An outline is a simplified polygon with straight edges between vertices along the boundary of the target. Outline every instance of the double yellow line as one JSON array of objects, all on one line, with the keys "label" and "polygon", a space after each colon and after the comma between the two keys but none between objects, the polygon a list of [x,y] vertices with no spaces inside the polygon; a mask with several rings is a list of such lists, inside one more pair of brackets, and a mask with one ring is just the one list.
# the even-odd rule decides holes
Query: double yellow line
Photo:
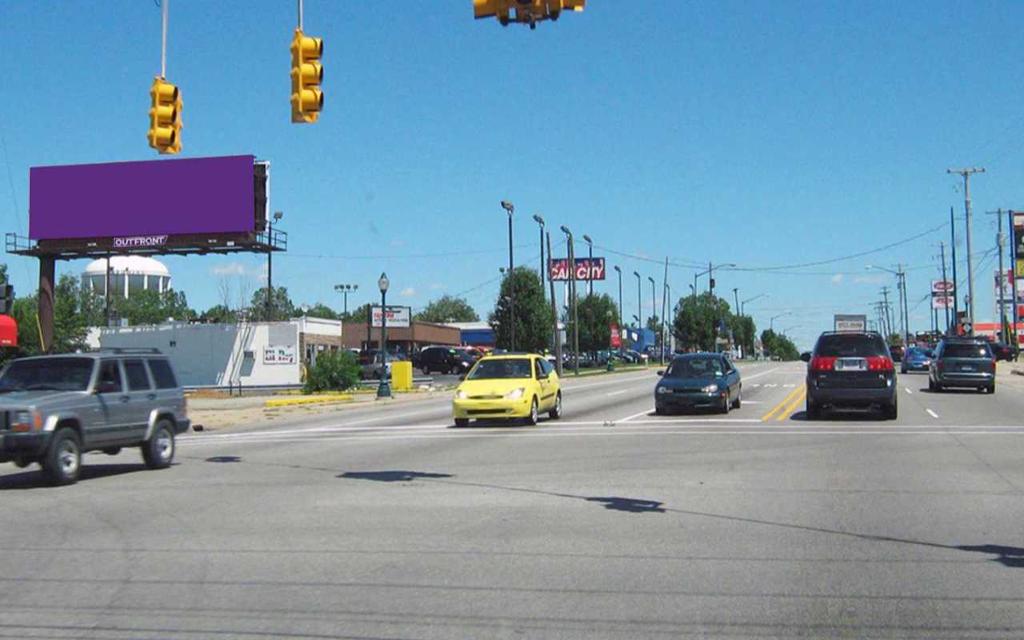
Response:
[{"label": "double yellow line", "polygon": [[803,404],[806,398],[806,384],[799,384],[795,389],[785,396],[786,397],[761,418],[762,421],[772,421],[770,420],[783,421],[788,420],[793,413]]}]

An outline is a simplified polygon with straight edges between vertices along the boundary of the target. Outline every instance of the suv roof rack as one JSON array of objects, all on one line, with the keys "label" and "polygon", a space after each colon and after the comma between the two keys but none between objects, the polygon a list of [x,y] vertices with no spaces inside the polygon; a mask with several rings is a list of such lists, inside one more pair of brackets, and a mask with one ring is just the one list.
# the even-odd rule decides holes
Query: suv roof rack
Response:
[{"label": "suv roof rack", "polygon": [[148,347],[104,347],[99,350],[101,352],[119,354],[163,354],[158,348]]}]

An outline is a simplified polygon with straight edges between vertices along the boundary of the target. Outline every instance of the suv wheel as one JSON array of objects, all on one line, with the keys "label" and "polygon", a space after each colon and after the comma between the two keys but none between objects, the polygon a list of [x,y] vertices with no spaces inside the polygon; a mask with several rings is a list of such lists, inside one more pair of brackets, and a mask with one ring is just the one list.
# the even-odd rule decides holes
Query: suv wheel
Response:
[{"label": "suv wheel", "polygon": [[47,478],[55,485],[64,485],[76,483],[80,475],[81,462],[81,447],[79,438],[76,432],[69,428],[61,428],[54,434],[42,461],[43,469]]},{"label": "suv wheel", "polygon": [[896,399],[890,404],[886,405],[884,408],[884,417],[889,420],[893,420],[897,419],[898,415],[898,405]]},{"label": "suv wheel", "polygon": [[159,420],[156,425],[152,437],[141,445],[143,458],[147,467],[151,469],[161,469],[169,467],[173,461],[175,450],[175,443],[174,432],[168,420]]},{"label": "suv wheel", "polygon": [[422,372],[424,376],[429,376],[431,371],[429,367],[429,366],[424,365],[421,369]]},{"label": "suv wheel", "polygon": [[805,413],[808,420],[819,420],[822,416],[821,408],[808,397],[806,401],[806,406]]}]

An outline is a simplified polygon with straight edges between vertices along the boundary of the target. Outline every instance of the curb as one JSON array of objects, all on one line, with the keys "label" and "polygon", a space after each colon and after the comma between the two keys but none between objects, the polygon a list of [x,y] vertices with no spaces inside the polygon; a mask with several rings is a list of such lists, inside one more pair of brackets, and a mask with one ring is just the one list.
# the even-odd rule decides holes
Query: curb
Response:
[{"label": "curb", "polygon": [[326,395],[292,398],[287,398],[266,400],[264,404],[265,408],[275,408],[291,406],[316,404],[351,402],[353,398],[352,394],[324,394]]}]

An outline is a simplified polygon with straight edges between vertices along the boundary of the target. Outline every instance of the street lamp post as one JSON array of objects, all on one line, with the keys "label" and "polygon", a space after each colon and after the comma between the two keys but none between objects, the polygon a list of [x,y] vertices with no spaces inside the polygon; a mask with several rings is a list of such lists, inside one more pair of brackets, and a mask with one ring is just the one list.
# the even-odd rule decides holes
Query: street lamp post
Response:
[{"label": "street lamp post", "polygon": [[642,295],[641,290],[642,284],[642,280],[640,274],[636,271],[634,271],[634,275],[637,279],[638,287],[638,313],[636,317],[638,318],[637,327],[638,331],[642,330],[641,329],[642,315],[642,301],[641,303]]},{"label": "street lamp post", "polygon": [[588,295],[593,296],[593,276],[592,272],[593,266],[593,242],[589,235],[585,234],[582,237],[584,241],[588,244],[588,267],[587,271],[588,275]]},{"label": "street lamp post", "polygon": [[618,290],[619,294],[618,315],[618,320],[620,332],[622,328],[622,318],[623,320],[622,311],[622,274],[621,269],[617,264],[612,268],[617,272],[618,280]]},{"label": "street lamp post", "polygon": [[274,241],[273,238],[273,223],[280,220],[283,216],[283,212],[275,211],[268,223],[268,234],[267,238],[268,242],[267,271],[267,284],[266,311],[267,321],[273,321],[273,297],[272,274],[272,257]]},{"label": "street lamp post", "polygon": [[509,322],[510,320],[510,351],[515,351],[515,293],[513,247],[513,229],[512,222],[514,210],[514,205],[508,201],[502,200],[499,205],[508,213],[508,236],[509,258],[508,274],[509,280],[510,312]]},{"label": "street lamp post", "polygon": [[738,288],[734,287],[733,289],[736,306],[735,308],[738,313],[740,310],[739,300],[738,295]]},{"label": "street lamp post", "polygon": [[[655,316],[656,304],[656,285],[655,281],[653,277],[648,277],[648,281],[650,282],[652,290],[652,317]],[[655,342],[658,343],[657,332]],[[655,322],[655,329],[657,329],[657,322]]]},{"label": "street lamp post", "polygon": [[544,247],[545,221],[543,217],[538,214],[534,214],[532,217],[534,221],[538,223],[540,232],[540,271],[539,271],[541,286],[542,298],[547,295],[544,290],[545,280],[545,275],[547,271],[544,257],[545,253]]},{"label": "street lamp post", "polygon": [[763,293],[741,301],[740,304],[740,314],[741,316],[745,315],[745,304],[769,295]]},{"label": "street lamp post", "polygon": [[347,316],[347,297],[348,293],[358,290],[358,284],[335,284],[334,290],[343,294],[343,316]]},{"label": "street lamp post", "polygon": [[774,320],[784,316],[791,315],[792,311],[787,311],[770,318],[770,325],[769,330],[773,330],[773,324]]},{"label": "street lamp post", "polygon": [[573,327],[573,361],[574,375],[579,375],[579,346],[578,305],[576,287],[576,277],[574,247],[573,234],[567,226],[563,225],[559,228],[567,236],[568,252],[568,260],[570,275],[570,289],[571,307]]},{"label": "street lamp post", "polygon": [[381,293],[381,308],[382,312],[381,317],[381,338],[382,368],[377,394],[377,399],[387,398],[391,397],[387,363],[388,358],[387,343],[387,337],[386,318],[387,320],[386,294],[389,287],[389,279],[383,271],[378,281],[379,289]]}]

